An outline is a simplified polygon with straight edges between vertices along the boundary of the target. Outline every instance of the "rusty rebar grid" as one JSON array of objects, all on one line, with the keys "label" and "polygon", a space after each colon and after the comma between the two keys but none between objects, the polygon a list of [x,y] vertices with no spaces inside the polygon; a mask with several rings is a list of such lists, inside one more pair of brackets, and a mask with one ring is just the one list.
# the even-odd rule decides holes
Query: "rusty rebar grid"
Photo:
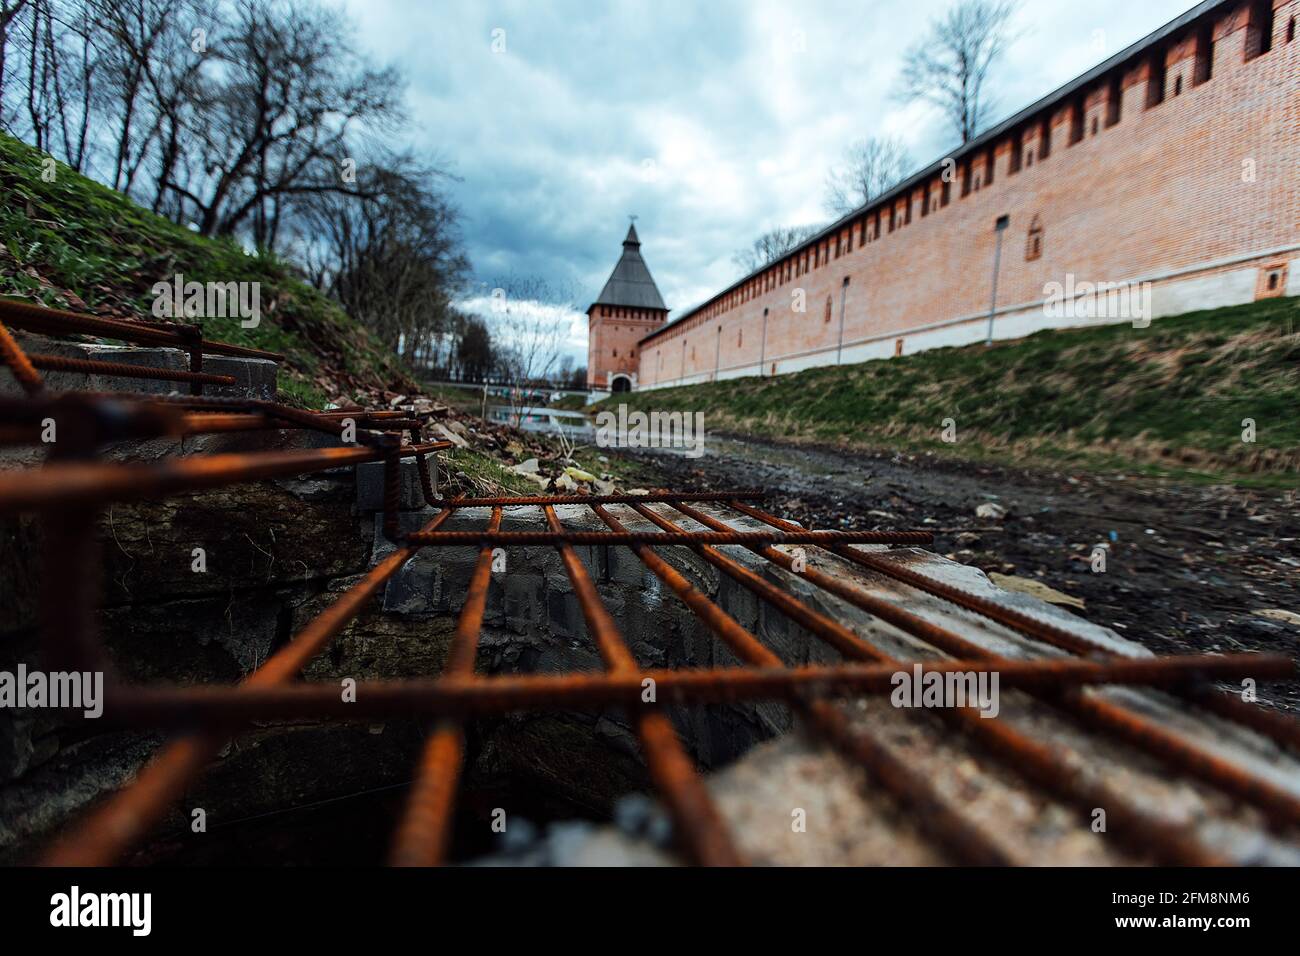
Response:
[{"label": "rusty rebar grid", "polygon": [[[1198,778],[1259,807],[1278,825],[1300,824],[1300,799],[1280,788],[1262,781],[1129,707],[1096,695],[1083,695],[1074,689],[1035,694],[1042,700],[1094,728],[1107,732],[1167,763],[1172,769]],[[1007,660],[992,652],[901,607],[854,588],[807,565],[797,574],[828,592],[954,656],[965,659],[992,661]],[[1072,775],[1067,767],[1038,767],[1043,779],[1065,785]],[[751,549],[789,571],[793,560],[772,547]],[[673,507],[692,519],[711,528],[718,522],[684,503]],[[991,745],[1007,748],[1007,741],[989,740]],[[1191,687],[1173,688],[1174,693],[1189,694]],[[836,647],[848,656],[856,656],[852,648]],[[764,513],[748,508],[743,512],[753,516]],[[860,552],[848,552],[868,559],[877,557]],[[1021,762],[1020,767],[1028,769],[1034,762]],[[1007,753],[1026,752],[1012,747]],[[907,568],[910,577],[921,577]]]},{"label": "rusty rebar grid", "polygon": [[[640,534],[629,532],[602,505],[586,499],[593,513],[750,666],[744,668],[662,671],[639,671],[573,548],[575,543],[550,504],[540,505],[548,526],[545,539],[510,539],[500,529],[503,504],[457,498],[337,603],[309,625],[286,649],[240,688],[112,688],[104,711],[109,720],[199,730],[166,749],[140,777],[102,810],[99,823],[60,843],[47,862],[108,862],[145,835],[151,822],[215,754],[211,743],[254,719],[355,719],[405,715],[436,719],[392,854],[396,863],[435,863],[445,857],[466,719],[518,710],[565,710],[616,705],[627,709],[639,731],[655,784],[664,796],[687,851],[699,862],[735,863],[739,858],[661,708],[678,704],[768,699],[790,702],[814,730],[860,763],[907,807],[923,808],[922,825],[957,861],[1011,863],[1014,857],[939,795],[931,782],[870,735],[852,727],[830,699],[888,691],[900,667],[915,666],[926,672],[997,672],[1003,685],[1051,695],[1099,684],[1179,686],[1211,678],[1249,676],[1261,680],[1293,673],[1291,660],[1275,655],[1247,655],[1011,661],[993,657],[905,663],[882,654],[856,635],[722,555],[712,543],[741,544],[766,557],[781,556],[768,535],[735,538],[729,533],[682,532],[647,539],[672,544],[684,540],[780,611],[858,662],[818,668],[790,668],[659,556]],[[401,565],[422,547],[463,545],[468,540],[481,547],[445,674],[441,680],[361,683],[354,702],[341,702],[336,688],[287,684],[288,678],[327,643]],[[525,544],[545,543],[558,550],[608,673],[551,677],[476,677],[472,665],[484,611],[494,547],[503,542]],[[1052,779],[1065,766],[1051,748],[1008,729],[977,731],[980,726],[1003,727],[962,713],[955,718],[984,736],[1009,759],[1029,760],[1028,780],[1079,800],[1100,799],[1119,811],[1118,828],[1133,844],[1169,862],[1223,863],[1183,829],[1128,810],[1123,799],[1074,775],[1062,783]],[[485,529],[465,537],[439,532],[457,510],[487,506],[492,514]],[[677,507],[686,517],[708,517],[666,493],[643,496]],[[676,526],[635,499],[632,508],[661,527]],[[658,690],[652,706],[642,699],[647,680]],[[95,835],[105,830],[126,835],[114,842]],[[779,540],[799,542],[802,531],[785,533]],[[124,830],[124,820],[147,821]]]},{"label": "rusty rebar grid", "polygon": [[[1034,784],[1043,787],[1087,816],[1098,806],[1112,807],[1112,824],[1130,840],[1171,863],[1207,864],[1215,861],[1177,829],[1156,820],[1121,793],[1086,776],[1067,756],[1000,721],[985,721],[971,707],[939,711],[939,715],[970,733],[1010,767]],[[806,566],[796,571],[793,558],[769,546],[751,546],[751,550],[778,566],[961,659],[1002,663],[1006,661],[961,637],[906,610]],[[904,666],[902,662],[890,656],[830,618],[800,602],[753,571],[708,546],[697,549],[705,559],[848,658]],[[1212,783],[1236,793],[1241,773],[1217,760],[1216,773],[1208,775]],[[725,526],[716,519],[680,502],[672,507],[705,527]],[[675,526],[643,505],[634,509],[661,527]],[[1037,693],[1043,699],[1078,694],[1075,688]],[[1203,765],[1197,761],[1186,761],[1196,770]]]},{"label": "rusty rebar grid", "polygon": [[[1111,649],[1053,624],[919,573],[886,557],[841,547],[831,547],[830,551],[840,557],[981,615],[1025,636],[1078,655],[1089,656],[1114,654]],[[1246,702],[1207,686],[1182,688],[1177,692],[1180,696],[1218,715],[1247,727],[1300,753],[1300,722]],[[1121,714],[1102,701],[1091,701],[1076,707],[1077,712],[1088,711],[1091,719],[1137,741],[1141,739],[1167,753],[1178,749],[1176,742],[1130,711]],[[770,526],[781,529],[799,529],[796,525],[733,498],[730,503],[735,509]],[[1293,823],[1300,802],[1292,800],[1289,814]]]}]

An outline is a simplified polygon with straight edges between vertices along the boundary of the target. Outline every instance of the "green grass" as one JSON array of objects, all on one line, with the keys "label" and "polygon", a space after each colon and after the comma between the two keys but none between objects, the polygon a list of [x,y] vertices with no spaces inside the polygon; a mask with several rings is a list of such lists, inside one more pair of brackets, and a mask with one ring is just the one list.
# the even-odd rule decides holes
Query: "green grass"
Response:
[{"label": "green grass", "polygon": [[[466,414],[479,415],[483,404],[481,386],[469,385],[421,384],[420,389],[423,394]],[[500,404],[501,400],[490,396],[487,405]]]},{"label": "green grass", "polygon": [[564,410],[583,410],[587,404],[587,397],[582,394],[569,394],[563,396],[558,400],[549,404],[549,407]]},{"label": "green grass", "polygon": [[[601,404],[652,410],[704,411],[706,429],[758,437],[852,447],[925,450],[970,459],[998,459],[1055,467],[1073,464],[1104,470],[1131,470],[1192,480],[1228,480],[1267,485],[1296,485],[1300,457],[1300,299],[1286,298],[1156,320],[1145,330],[1126,324],[1075,330],[1047,330],[1008,344],[939,349],[900,358],[840,367],[824,367],[773,378],[749,378],[616,396]],[[958,441],[953,445],[942,440],[943,421],[955,421]],[[1242,442],[1243,420],[1254,419],[1257,442]]]},{"label": "green grass", "polygon": [[187,281],[260,282],[262,319],[258,328],[243,329],[238,318],[204,318],[205,337],[285,353],[287,361],[281,370],[280,387],[285,399],[317,406],[326,399],[326,387],[406,385],[409,380],[399,361],[335,304],[297,276],[292,266],[270,254],[248,254],[233,241],[203,238],[137,206],[122,195],[57,164],[53,182],[42,178],[43,154],[19,141],[0,133],[0,294],[76,311],[89,310],[151,317],[153,284],[182,273]]},{"label": "green grass", "polygon": [[475,484],[475,495],[491,494],[495,488],[506,494],[517,495],[530,495],[538,493],[538,486],[527,479],[510,471],[499,459],[472,448],[451,448],[442,453],[446,470],[450,473],[462,472]]}]

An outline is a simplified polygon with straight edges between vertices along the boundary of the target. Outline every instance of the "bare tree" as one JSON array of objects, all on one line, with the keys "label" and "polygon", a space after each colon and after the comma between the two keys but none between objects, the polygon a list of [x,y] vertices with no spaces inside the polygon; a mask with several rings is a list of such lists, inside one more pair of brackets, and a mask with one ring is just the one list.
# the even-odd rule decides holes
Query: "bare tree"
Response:
[{"label": "bare tree", "polygon": [[[28,3],[28,0],[0,0],[0,101],[2,101],[6,77],[5,68],[11,28]],[[0,114],[0,122],[8,123],[4,116]]]},{"label": "bare tree", "polygon": [[[31,141],[37,148],[57,156],[78,172],[86,169],[93,148],[92,125],[102,84],[97,82],[107,45],[89,5],[71,0],[0,0],[0,126]],[[19,105],[10,105],[10,83],[14,73],[25,77]]]},{"label": "bare tree", "polygon": [[733,261],[746,274],[756,271],[776,260],[794,249],[821,229],[818,225],[792,227],[778,227],[762,234],[749,246],[742,249],[733,254]]},{"label": "bare tree", "polygon": [[456,211],[432,184],[444,174],[404,156],[392,156],[359,169],[355,193],[324,191],[308,198],[303,207],[303,254],[312,282],[343,305],[348,313],[372,330],[393,349],[411,357],[452,329],[454,317],[451,300],[463,284],[468,264],[460,250]]},{"label": "bare tree", "polygon": [[56,149],[56,135],[63,125],[64,87],[61,29],[56,35],[55,0],[31,0],[25,4],[14,5],[3,13],[3,27],[0,38],[6,48],[5,63],[10,61],[8,50],[12,47],[15,70],[22,85],[20,107],[4,111],[5,126],[24,132],[39,151]]},{"label": "bare tree", "polygon": [[356,50],[351,26],[338,10],[305,0],[0,0],[0,121],[15,134],[85,172],[91,152],[107,157],[97,177],[179,222],[193,221],[204,235],[239,235],[273,251],[306,198],[326,192],[355,193],[342,168],[348,161],[362,162],[360,144],[376,140],[401,122],[401,80],[395,70],[374,68]]},{"label": "bare tree", "polygon": [[529,394],[537,388],[547,386],[559,367],[567,327],[575,308],[576,294],[567,286],[559,286],[543,278],[512,276],[496,283],[489,300],[487,319],[492,330],[496,374],[509,385],[509,401],[514,419],[518,420],[521,407],[527,404]]},{"label": "bare tree", "polygon": [[965,144],[974,138],[985,125],[992,108],[992,100],[985,95],[984,89],[991,67],[1014,39],[1008,26],[1016,7],[1015,0],[962,0],[941,18],[932,22],[929,33],[907,51],[896,95],[907,101],[925,100],[938,107]]},{"label": "bare tree", "polygon": [[846,151],[842,165],[831,169],[827,175],[825,206],[828,212],[836,216],[842,216],[864,205],[885,192],[903,179],[911,169],[911,159],[902,142],[896,138],[869,138],[853,143]]},{"label": "bare tree", "polygon": [[393,68],[374,68],[354,45],[355,31],[341,12],[316,0],[0,0],[0,126],[177,222],[192,224],[204,235],[235,236],[268,251],[292,253],[315,284],[398,353],[414,359],[455,343],[458,326],[454,308],[468,265],[461,248],[456,211],[437,181],[450,177],[435,165],[392,154],[381,144],[403,123],[401,78]]},{"label": "bare tree", "polygon": [[290,4],[283,0],[235,0],[232,12],[213,24],[220,34],[207,38],[214,69],[194,90],[194,120],[177,141],[184,154],[176,164],[179,175],[162,184],[174,196],[176,217],[193,219],[203,235],[247,234],[259,246],[276,249],[281,227],[305,197],[326,193],[356,193],[343,170],[348,160],[357,160],[356,133],[381,131],[399,121],[401,84],[395,70],[371,68],[353,49],[349,25],[337,11],[307,3]]}]

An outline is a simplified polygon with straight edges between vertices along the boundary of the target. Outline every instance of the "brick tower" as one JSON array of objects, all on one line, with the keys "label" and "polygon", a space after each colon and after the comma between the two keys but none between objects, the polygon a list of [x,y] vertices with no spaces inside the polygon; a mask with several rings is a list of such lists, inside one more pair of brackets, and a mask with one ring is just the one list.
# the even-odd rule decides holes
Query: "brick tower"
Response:
[{"label": "brick tower", "polygon": [[600,294],[588,309],[589,333],[587,381],[590,388],[612,392],[628,391],[636,387],[638,374],[638,341],[663,326],[667,319],[667,308],[640,252],[640,243],[635,227],[631,225],[624,241],[622,254]]}]

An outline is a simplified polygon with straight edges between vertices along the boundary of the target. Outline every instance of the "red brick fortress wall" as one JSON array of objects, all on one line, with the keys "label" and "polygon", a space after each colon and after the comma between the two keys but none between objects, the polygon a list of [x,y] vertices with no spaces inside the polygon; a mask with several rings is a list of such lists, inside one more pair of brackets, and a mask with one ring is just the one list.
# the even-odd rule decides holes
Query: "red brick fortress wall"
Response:
[{"label": "red brick fortress wall", "polygon": [[1042,328],[1128,320],[1110,315],[1055,314],[1043,305],[1054,283],[1070,288],[1085,282],[1147,282],[1151,317],[1245,302],[1267,295],[1300,293],[1300,0],[1272,0],[1270,44],[1262,53],[1267,6],[1241,1],[1206,5],[1204,13],[1042,108],[910,183],[901,193],[860,210],[791,255],[748,277],[640,343],[637,387],[648,388],[743,375],[778,374],[816,365],[858,361],[983,340],[988,326],[998,221],[1004,216],[993,337],[1013,339]]}]

